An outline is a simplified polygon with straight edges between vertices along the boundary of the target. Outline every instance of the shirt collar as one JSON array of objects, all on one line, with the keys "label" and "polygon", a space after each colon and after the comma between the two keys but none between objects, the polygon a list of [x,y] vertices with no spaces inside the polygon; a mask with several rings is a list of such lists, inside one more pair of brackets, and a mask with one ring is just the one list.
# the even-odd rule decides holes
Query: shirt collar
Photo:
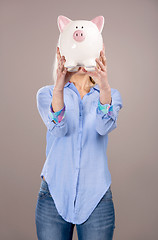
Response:
[{"label": "shirt collar", "polygon": [[65,84],[64,88],[68,87],[69,86],[71,82],[69,81]]},{"label": "shirt collar", "polygon": [[[100,91],[99,86],[97,83],[93,88],[98,90],[99,91]],[[65,85],[64,88],[68,87],[71,83],[69,80]]]}]

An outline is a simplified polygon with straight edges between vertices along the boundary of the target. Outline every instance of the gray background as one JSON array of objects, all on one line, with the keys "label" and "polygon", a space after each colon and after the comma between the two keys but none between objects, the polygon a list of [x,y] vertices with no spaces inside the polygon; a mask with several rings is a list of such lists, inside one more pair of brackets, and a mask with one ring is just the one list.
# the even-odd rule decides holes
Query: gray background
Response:
[{"label": "gray background", "polygon": [[[119,90],[123,100],[123,107],[119,114],[117,129],[109,134],[108,153],[108,163],[112,178],[112,188],[116,217],[116,226],[114,234],[114,240],[132,239],[141,240],[156,239],[158,235],[157,223],[158,219],[158,210],[157,206],[158,198],[157,186],[158,178],[157,172],[158,168],[158,152],[156,141],[158,137],[157,126],[158,113],[157,102],[157,93],[158,89],[157,76],[158,72],[157,63],[158,50],[157,41],[158,0],[141,0],[81,1],[48,1],[36,0],[26,1],[0,0],[0,74],[1,84],[0,105],[1,123],[0,127],[1,137],[1,159],[0,178],[2,185],[0,211],[0,239],[6,240],[11,239],[21,240],[36,239],[35,224],[35,208],[41,180],[40,175],[45,160],[46,128],[40,117],[36,107],[36,92],[41,87],[53,83],[51,76],[51,68],[54,58],[59,32],[57,25],[57,15],[63,15],[73,20],[85,19],[90,20],[102,14],[105,18],[105,24],[102,32],[106,50],[109,83],[111,87]],[[77,239],[75,227],[73,239]]]}]

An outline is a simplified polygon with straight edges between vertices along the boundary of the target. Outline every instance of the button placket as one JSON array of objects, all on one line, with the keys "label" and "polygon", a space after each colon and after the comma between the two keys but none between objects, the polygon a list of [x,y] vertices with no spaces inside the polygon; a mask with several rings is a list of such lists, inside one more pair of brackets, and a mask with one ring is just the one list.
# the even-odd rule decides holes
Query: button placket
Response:
[{"label": "button placket", "polygon": [[81,148],[81,144],[82,134],[82,130],[83,126],[82,125],[83,111],[83,104],[80,100],[79,107],[79,125],[78,140],[78,149],[80,152]]},{"label": "button placket", "polygon": [[[77,200],[79,196],[78,193],[78,189],[80,168],[80,163],[82,147],[82,140],[83,124],[83,103],[85,100],[85,98],[91,93],[86,94],[83,98],[82,100],[78,92],[79,91],[75,91],[76,93],[79,97],[79,122],[78,139],[77,144],[78,156],[76,156],[76,174],[75,179],[76,177],[75,184],[75,191],[73,204],[74,209],[74,213],[77,214],[78,212],[78,206],[76,205],[78,202]],[[95,91],[93,90],[95,89],[91,89],[91,92]]]}]

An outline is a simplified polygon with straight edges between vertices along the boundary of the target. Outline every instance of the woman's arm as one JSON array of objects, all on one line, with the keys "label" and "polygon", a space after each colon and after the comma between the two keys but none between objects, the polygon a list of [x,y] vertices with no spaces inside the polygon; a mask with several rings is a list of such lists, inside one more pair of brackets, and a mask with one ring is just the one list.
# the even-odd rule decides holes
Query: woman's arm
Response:
[{"label": "woman's arm", "polygon": [[111,88],[110,87],[106,90],[104,90],[100,89],[100,102],[102,105],[106,104],[110,104],[112,99],[111,98]]},{"label": "woman's arm", "polygon": [[53,122],[56,123],[60,123],[63,119],[64,118],[66,113],[65,112],[65,105],[63,99],[63,89],[62,91],[56,90],[56,87],[54,87],[53,94],[52,103],[51,101],[50,109],[52,117]]},{"label": "woman's arm", "polygon": [[52,106],[54,112],[57,112],[61,110],[64,106],[63,93],[63,89],[62,91],[57,89],[56,88],[55,86],[53,90]]},{"label": "woman's arm", "polygon": [[[51,133],[52,135],[56,137],[60,137],[64,136],[67,132],[67,121],[65,111],[65,103],[63,108],[62,109],[63,99],[63,93],[60,92],[60,94],[53,90],[52,93],[49,86],[46,86],[39,89],[36,95],[37,105],[38,110],[41,117],[47,128]],[[58,110],[59,108],[59,111],[53,112],[52,113],[51,106],[52,102],[55,103],[53,110]]]},{"label": "woman's arm", "polygon": [[[96,109],[96,130],[100,135],[104,135],[109,133],[114,129],[117,127],[117,122],[119,110],[123,107],[121,95],[117,89],[114,89],[111,99],[112,100],[111,105],[108,103],[102,104],[101,101],[104,102],[102,101],[106,102],[106,101],[100,99],[100,96],[98,102],[98,106]],[[109,103],[111,101],[109,100],[108,100]],[[110,99],[110,97],[108,98]]]}]

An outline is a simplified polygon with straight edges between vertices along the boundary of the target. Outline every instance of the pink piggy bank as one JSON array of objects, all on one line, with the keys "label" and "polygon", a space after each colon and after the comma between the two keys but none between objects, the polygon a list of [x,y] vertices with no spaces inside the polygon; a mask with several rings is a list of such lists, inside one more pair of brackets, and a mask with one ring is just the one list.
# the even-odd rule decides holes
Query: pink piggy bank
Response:
[{"label": "pink piggy bank", "polygon": [[57,20],[59,31],[60,29],[60,34],[58,44],[60,50],[61,56],[65,55],[66,61],[64,66],[68,68],[68,71],[73,72],[77,71],[79,67],[80,66],[84,66],[84,68],[88,71],[94,71],[96,66],[96,62],[95,59],[100,57],[100,52],[103,48],[103,39],[101,34],[104,24],[104,18],[103,16],[99,16],[95,18],[90,21],[86,20],[77,20],[73,21],[70,19],[64,16],[59,15]]}]

